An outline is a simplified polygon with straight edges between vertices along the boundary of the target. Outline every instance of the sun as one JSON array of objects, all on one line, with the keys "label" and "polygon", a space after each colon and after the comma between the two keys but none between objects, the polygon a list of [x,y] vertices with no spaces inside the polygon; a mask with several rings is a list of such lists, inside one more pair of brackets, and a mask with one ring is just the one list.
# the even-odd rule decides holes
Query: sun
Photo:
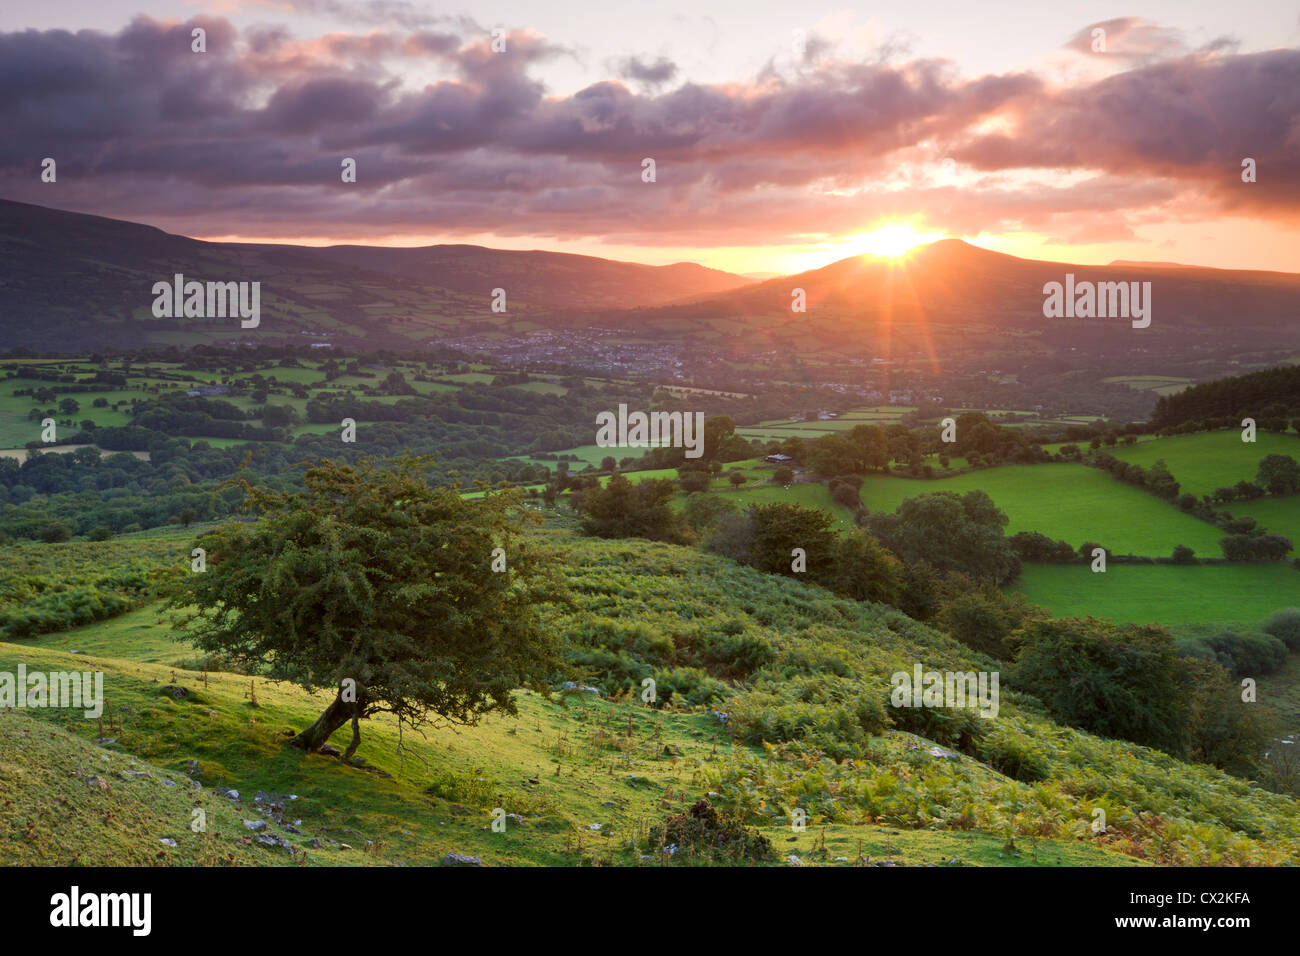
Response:
[{"label": "sun", "polygon": [[917,246],[936,241],[945,237],[943,233],[934,232],[928,233],[917,231],[911,224],[903,222],[894,222],[879,227],[869,232],[848,238],[847,244],[857,254],[886,258],[899,258]]}]

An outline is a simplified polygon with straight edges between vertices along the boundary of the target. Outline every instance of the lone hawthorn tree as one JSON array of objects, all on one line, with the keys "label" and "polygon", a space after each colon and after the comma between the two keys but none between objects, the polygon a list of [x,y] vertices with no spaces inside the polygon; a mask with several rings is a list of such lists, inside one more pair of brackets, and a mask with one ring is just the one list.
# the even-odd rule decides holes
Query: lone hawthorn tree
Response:
[{"label": "lone hawthorn tree", "polygon": [[239,481],[256,521],[226,524],[196,542],[207,551],[206,571],[183,574],[168,602],[183,613],[177,622],[195,645],[278,680],[292,681],[309,691],[334,689],[335,697],[318,719],[289,742],[311,753],[350,721],[352,737],[343,759],[350,760],[360,743],[360,721],[382,712],[394,714],[401,725],[417,727],[433,719],[468,725],[486,711],[516,712],[512,690],[525,686],[547,693],[542,681],[558,668],[557,643],[537,626],[532,605],[551,597],[550,578],[541,568],[542,555],[528,547],[520,534],[526,513],[518,491],[489,492],[478,501],[464,499],[454,487],[431,488],[425,478],[432,458],[399,458],[388,471],[367,460],[355,466],[325,460],[305,472],[305,491],[275,492]]}]

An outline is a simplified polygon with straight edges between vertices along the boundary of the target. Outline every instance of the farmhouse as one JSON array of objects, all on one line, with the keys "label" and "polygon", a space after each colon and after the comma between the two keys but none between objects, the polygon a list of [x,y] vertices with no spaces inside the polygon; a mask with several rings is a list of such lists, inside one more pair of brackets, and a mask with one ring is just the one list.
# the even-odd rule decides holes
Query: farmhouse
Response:
[{"label": "farmhouse", "polygon": [[775,464],[788,464],[794,461],[793,457],[782,454],[773,454],[765,457],[764,461]]}]

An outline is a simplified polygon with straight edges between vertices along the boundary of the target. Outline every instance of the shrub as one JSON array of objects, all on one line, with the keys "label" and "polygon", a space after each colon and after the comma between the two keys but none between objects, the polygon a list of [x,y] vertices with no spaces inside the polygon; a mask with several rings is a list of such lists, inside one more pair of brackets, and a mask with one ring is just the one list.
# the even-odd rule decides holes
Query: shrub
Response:
[{"label": "shrub", "polygon": [[1280,640],[1292,651],[1300,651],[1300,608],[1286,608],[1275,611],[1261,627],[1264,632]]}]

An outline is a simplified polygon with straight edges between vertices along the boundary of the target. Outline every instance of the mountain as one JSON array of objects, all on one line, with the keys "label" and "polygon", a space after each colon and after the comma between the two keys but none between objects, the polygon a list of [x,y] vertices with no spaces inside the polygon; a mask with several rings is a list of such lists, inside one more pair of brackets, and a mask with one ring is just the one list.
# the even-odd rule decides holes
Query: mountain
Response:
[{"label": "mountain", "polygon": [[351,267],[424,281],[465,294],[487,297],[495,287],[507,288],[508,297],[533,306],[558,309],[623,309],[639,306],[653,306],[732,291],[749,283],[749,279],[686,262],[663,266],[652,266],[579,255],[539,251],[498,250],[475,245],[439,245],[417,248],[400,248],[342,245],[313,250],[321,257]]},{"label": "mountain", "polygon": [[[753,349],[841,350],[848,347],[878,354],[916,353],[940,360],[970,349],[1013,355],[1081,350],[1245,348],[1294,348],[1300,345],[1300,274],[1114,263],[1103,267],[1024,259],[949,239],[920,247],[898,261],[857,255],[815,270],[771,280],[695,302],[629,312],[622,319],[646,334],[688,334],[702,341],[732,334],[742,325]],[[1066,282],[1067,273],[1078,282],[1151,282],[1152,321],[1148,328],[1134,328],[1126,318],[1048,318],[1044,316],[1045,284]],[[806,312],[793,312],[794,292],[801,289],[806,297]]]},{"label": "mountain", "polygon": [[[1044,356],[1069,363],[1089,355],[1112,357],[1142,352],[1162,361],[1195,361],[1207,354],[1300,349],[1300,274],[1116,262],[1102,267],[1023,259],[947,239],[919,248],[897,261],[856,255],[812,271],[760,282],[690,263],[654,266],[542,251],[508,251],[465,245],[395,248],[346,245],[323,248],[268,244],[204,242],[134,223],[0,200],[0,343],[37,349],[60,350],[223,341],[332,343],[416,347],[448,338],[507,341],[537,330],[614,328],[666,345],[719,349],[732,353],[850,353],[924,359],[937,367],[970,355],[1005,368],[1010,360]],[[177,273],[203,281],[261,281],[262,322],[246,331],[235,318],[154,318],[152,285]],[[1127,318],[1045,318],[1044,284],[1065,281],[1151,283],[1151,326],[1135,329]],[[506,290],[506,312],[492,312],[492,289]],[[807,310],[792,312],[792,292],[803,289]]]},{"label": "mountain", "polygon": [[[357,246],[316,247],[203,241],[175,235],[145,225],[0,199],[0,341],[9,347],[61,350],[238,340],[256,341],[311,340],[409,346],[480,330],[489,336],[568,322],[574,313],[657,305],[724,293],[749,284],[746,278],[688,263],[654,266],[542,251],[520,252],[459,245],[404,249]],[[154,282],[171,281],[176,272],[197,281],[260,281],[262,317],[256,330],[242,330],[237,318],[154,318]],[[506,314],[491,312],[493,288],[506,289]]]}]

